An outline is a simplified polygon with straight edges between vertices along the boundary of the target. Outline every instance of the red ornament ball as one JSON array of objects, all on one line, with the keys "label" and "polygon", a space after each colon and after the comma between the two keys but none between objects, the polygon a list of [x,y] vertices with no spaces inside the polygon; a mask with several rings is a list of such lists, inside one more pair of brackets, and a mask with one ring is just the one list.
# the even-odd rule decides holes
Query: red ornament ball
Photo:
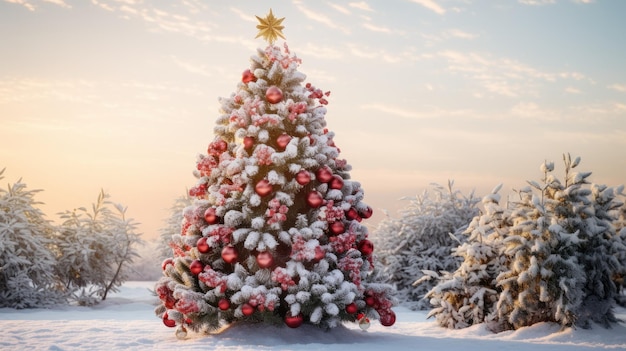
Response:
[{"label": "red ornament ball", "polygon": [[289,134],[283,133],[277,138],[276,143],[280,150],[284,150],[291,140],[292,138]]},{"label": "red ornament ball", "polygon": [[247,303],[246,303],[242,305],[241,309],[244,316],[248,316],[252,315],[255,311],[255,308],[249,304]]},{"label": "red ornament ball", "polygon": [[326,166],[319,168],[316,172],[316,177],[319,182],[323,183],[327,183],[332,179],[333,175],[332,171]]},{"label": "red ornament ball", "polygon": [[250,150],[253,148],[255,142],[255,138],[250,136],[246,136],[243,140],[244,149],[249,151]]},{"label": "red ornament ball", "polygon": [[330,181],[329,184],[330,188],[333,189],[341,190],[343,188],[344,182],[342,178],[338,175],[334,175]]},{"label": "red ornament ball", "polygon": [[204,213],[204,217],[205,221],[209,224],[214,224],[218,223],[218,217],[216,214],[216,209],[213,207],[209,207]]},{"label": "red ornament ball", "polygon": [[315,251],[314,262],[318,262],[325,258],[326,254],[326,253],[322,247],[318,246],[315,249]]},{"label": "red ornament ball", "polygon": [[242,74],[242,82],[246,84],[252,81],[256,81],[257,79],[255,75],[249,70],[251,69],[246,69]]},{"label": "red ornament ball", "polygon": [[235,247],[234,247],[230,245],[223,248],[221,254],[222,259],[226,262],[226,263],[231,264],[236,262],[238,258],[238,253]]},{"label": "red ornament ball", "polygon": [[302,170],[297,173],[295,178],[297,183],[304,186],[305,185],[309,183],[311,179],[311,173],[305,170]]},{"label": "red ornament ball", "polygon": [[391,310],[390,310],[385,313],[381,313],[380,316],[380,323],[384,326],[388,327],[393,325],[396,321],[396,317],[395,313]]},{"label": "red ornament ball", "polygon": [[162,269],[164,270],[170,265],[174,265],[174,262],[172,258],[166,258],[162,263]]},{"label": "red ornament ball", "polygon": [[364,300],[367,306],[373,306],[375,304],[375,300],[373,296],[366,296]]},{"label": "red ornament ball", "polygon": [[164,325],[171,328],[176,326],[176,322],[173,320],[170,319],[166,311],[163,316],[163,321]]},{"label": "red ornament ball", "polygon": [[316,208],[320,207],[323,203],[323,198],[321,194],[317,191],[312,191],[307,194],[306,203],[312,208]]},{"label": "red ornament ball", "polygon": [[193,275],[197,275],[201,273],[203,271],[204,267],[203,263],[199,260],[195,260],[193,261],[192,261],[189,267],[190,270]]},{"label": "red ornament ball", "polygon": [[374,249],[374,246],[372,242],[366,239],[364,240],[363,240],[358,244],[358,248],[361,253],[366,256],[367,256],[371,255]]},{"label": "red ornament ball", "polygon": [[224,298],[223,298],[219,300],[218,304],[218,308],[223,311],[228,310],[230,307],[230,302],[228,299]]},{"label": "red ornament ball", "polygon": [[272,266],[274,262],[274,259],[271,253],[267,251],[263,251],[263,252],[258,253],[256,257],[257,264],[258,264],[260,268],[268,268]]},{"label": "red ornament ball", "polygon": [[197,250],[201,253],[208,253],[210,250],[211,249],[207,242],[207,238],[205,237],[203,237],[199,239],[196,244]]},{"label": "red ornament ball", "polygon": [[301,313],[295,316],[293,316],[289,313],[288,312],[285,316],[284,320],[286,325],[291,328],[296,328],[300,327],[303,323],[304,319]]},{"label": "red ornament ball", "polygon": [[359,215],[363,218],[367,219],[371,217],[373,215],[373,211],[371,207],[367,206],[368,207],[364,210],[359,212]]},{"label": "red ornament ball", "polygon": [[263,197],[268,195],[273,191],[273,187],[271,183],[267,179],[263,179],[257,183],[255,187],[255,191],[259,196]]},{"label": "red ornament ball", "polygon": [[266,94],[266,99],[269,103],[274,104],[278,103],[278,102],[282,101],[283,97],[283,92],[279,88],[275,86],[272,86],[267,89]]},{"label": "red ornament ball", "polygon": [[346,305],[345,309],[348,314],[354,314],[358,312],[358,308],[356,304],[355,303],[351,303],[347,305]]},{"label": "red ornament ball", "polygon": [[361,220],[361,218],[358,213],[356,209],[352,208],[351,208],[345,213],[346,217],[350,220],[356,220],[360,222]]},{"label": "red ornament ball", "polygon": [[336,221],[332,223],[331,223],[329,227],[330,231],[333,235],[338,235],[344,233],[345,229],[345,226],[342,221]]}]

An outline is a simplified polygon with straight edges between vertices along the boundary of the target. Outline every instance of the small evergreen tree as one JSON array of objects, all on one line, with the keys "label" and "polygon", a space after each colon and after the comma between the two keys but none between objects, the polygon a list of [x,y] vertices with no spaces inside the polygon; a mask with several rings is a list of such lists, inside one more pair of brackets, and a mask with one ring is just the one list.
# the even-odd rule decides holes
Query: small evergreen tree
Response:
[{"label": "small evergreen tree", "polygon": [[66,288],[80,304],[97,304],[98,298],[104,301],[110,291],[115,291],[126,279],[130,265],[137,256],[136,245],[141,242],[140,235],[135,232],[137,226],[132,219],[127,219],[125,214],[126,209],[119,205],[114,205],[115,213],[108,206],[112,204],[106,200],[110,196],[101,190],[96,203],[92,204],[92,211],[82,208],[61,213],[61,218],[65,221],[60,225],[57,241],[57,245],[60,251],[59,262],[57,270]]},{"label": "small evergreen tree", "polygon": [[171,248],[172,237],[181,233],[184,218],[183,215],[184,209],[192,205],[194,200],[187,192],[185,195],[176,198],[169,210],[170,216],[166,219],[165,224],[160,230],[159,242],[160,242],[159,248],[160,248],[159,254],[160,262],[172,256],[172,246]]},{"label": "small evergreen tree", "polygon": [[[435,281],[430,279],[431,275],[441,271],[454,271],[460,263],[460,258],[452,255],[452,250],[459,245],[457,236],[464,238],[460,234],[479,211],[477,204],[480,200],[472,193],[465,197],[459,190],[453,190],[454,182],[449,180],[447,188],[437,184],[432,184],[432,191],[426,191],[421,195],[411,199],[408,206],[401,211],[398,218],[387,217],[379,225],[373,236],[374,242],[378,249],[378,256],[386,282],[396,286],[399,300],[408,307],[414,309],[427,309],[432,307],[424,296],[434,285]],[[417,279],[422,282],[416,286],[413,284]]]},{"label": "small evergreen tree", "polygon": [[[51,250],[52,243],[51,238],[54,232],[54,228],[37,206],[41,203],[34,200],[34,196],[40,190],[26,190],[26,184],[20,180],[4,189],[0,189],[0,307],[23,308],[44,307],[63,302],[64,298],[56,285],[56,278],[54,274],[55,257]],[[0,173],[0,179],[3,179],[4,168]]]}]

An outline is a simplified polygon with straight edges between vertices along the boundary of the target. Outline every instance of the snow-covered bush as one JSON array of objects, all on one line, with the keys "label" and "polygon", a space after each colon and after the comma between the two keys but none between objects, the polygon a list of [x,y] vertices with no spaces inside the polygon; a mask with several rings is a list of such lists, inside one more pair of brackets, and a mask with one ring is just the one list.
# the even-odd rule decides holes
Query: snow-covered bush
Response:
[{"label": "snow-covered bush", "polygon": [[[407,207],[401,210],[398,219],[389,216],[380,223],[373,237],[378,253],[379,262],[384,266],[382,270],[387,282],[396,286],[399,300],[408,307],[415,309],[427,309],[433,306],[422,297],[434,286],[435,280],[429,280],[437,272],[455,270],[460,263],[460,258],[451,255],[452,249],[458,246],[459,242],[451,234],[459,236],[479,210],[476,204],[481,200],[472,193],[465,197],[459,190],[453,190],[454,181],[449,181],[447,188],[433,183],[431,191],[425,191],[422,195],[407,199],[410,201]],[[412,284],[417,280],[422,280],[418,286]]]},{"label": "snow-covered bush", "polygon": [[173,236],[181,233],[183,220],[183,210],[192,205],[194,200],[190,195],[189,197],[188,190],[183,196],[177,197],[169,210],[170,216],[165,221],[165,225],[159,230],[160,234],[159,238],[160,244],[159,259],[162,261],[172,256],[172,248],[169,246]]},{"label": "snow-covered bush", "polygon": [[[98,299],[105,300],[109,292],[115,292],[127,278],[130,266],[137,256],[136,245],[141,242],[140,235],[136,233],[136,223],[131,219],[127,219],[125,213],[127,208],[105,201],[110,196],[102,191],[99,195],[96,203],[92,205],[92,211],[82,208],[61,213],[61,217],[64,221],[60,226],[58,230],[57,244],[60,254],[57,271],[67,289],[80,304],[92,304],[97,303]],[[113,205],[114,211],[110,209],[109,205]]]},{"label": "snow-covered bush", "polygon": [[[541,166],[544,176],[541,182],[529,181],[529,186],[517,191],[518,199],[495,211],[488,209],[474,220],[466,232],[469,236],[466,251],[462,246],[455,252],[465,260],[457,271],[442,278],[429,294],[435,309],[431,312],[443,326],[458,328],[481,322],[489,322],[493,330],[515,329],[544,321],[559,323],[564,326],[580,325],[587,328],[592,320],[607,325],[615,320],[612,310],[617,291],[613,278],[624,271],[623,257],[626,249],[612,222],[616,220],[615,213],[622,204],[615,197],[622,192],[622,187],[612,188],[601,185],[589,185],[587,179],[592,173],[574,171],[580,160],[566,155],[564,182],[559,181],[553,174],[554,164],[546,162]],[[476,283],[491,295],[498,293],[497,304],[490,295],[489,304],[483,299],[480,313],[471,312],[481,300],[475,297]],[[493,233],[497,233],[497,240],[492,240],[487,231],[476,223],[492,223]],[[477,228],[481,235],[472,235]],[[476,258],[484,256],[488,259],[482,261]],[[499,219],[493,222],[494,213]],[[501,267],[497,271],[489,267]],[[485,245],[491,246],[487,251]]]},{"label": "snow-covered bush", "polygon": [[[26,185],[20,180],[4,189],[0,189],[0,307],[25,308],[43,307],[65,301],[63,296],[57,288],[53,268],[56,262],[55,256],[51,251],[51,238],[55,228],[45,217],[42,211],[36,207],[40,203],[34,200],[34,195],[40,190],[27,190]],[[0,179],[3,179],[4,168],[0,173]]]}]

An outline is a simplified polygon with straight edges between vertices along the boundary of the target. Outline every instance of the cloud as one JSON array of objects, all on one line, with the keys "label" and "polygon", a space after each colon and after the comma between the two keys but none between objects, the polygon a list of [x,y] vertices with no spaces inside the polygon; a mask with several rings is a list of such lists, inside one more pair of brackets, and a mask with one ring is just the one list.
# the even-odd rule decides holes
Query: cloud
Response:
[{"label": "cloud", "polygon": [[441,15],[445,14],[446,10],[441,6],[438,4],[433,0],[408,0],[410,1],[425,7],[430,10],[431,10],[440,15]]},{"label": "cloud", "polygon": [[347,34],[351,33],[349,29],[341,26],[331,19],[323,14],[317,11],[310,10],[309,8],[305,7],[301,1],[297,0],[293,2],[297,9],[302,13],[308,18],[312,20],[323,24],[332,29],[337,29]]},{"label": "cloud", "polygon": [[526,119],[530,119],[555,121],[560,119],[561,115],[558,111],[551,110],[540,107],[537,103],[531,102],[520,102],[512,107],[510,111],[513,116]]},{"label": "cloud", "polygon": [[626,93],[626,85],[622,84],[616,84],[618,83],[610,85],[609,84],[608,88],[616,91]]},{"label": "cloud", "polygon": [[553,4],[557,1],[553,0],[518,0],[518,2],[524,5],[536,6],[540,6],[549,4]]},{"label": "cloud", "polygon": [[258,21],[254,15],[251,15],[237,8],[231,7],[230,10],[239,16],[239,17],[245,21],[254,22],[258,22]]},{"label": "cloud", "polygon": [[348,4],[350,7],[359,9],[365,11],[373,12],[373,10],[369,5],[369,4],[363,1],[359,2],[352,2]]},{"label": "cloud", "polygon": [[468,40],[474,39],[478,37],[478,35],[470,33],[457,29],[450,29],[445,32],[445,36],[463,39],[470,39]]},{"label": "cloud", "polygon": [[[33,4],[37,1],[17,0],[3,0],[9,3],[17,4],[23,6],[29,10],[31,11],[35,11],[37,7]],[[66,8],[71,8],[71,6],[67,4],[64,0],[41,0],[45,3],[49,3],[52,4]]]},{"label": "cloud", "polygon": [[328,3],[328,5],[337,11],[344,14],[349,15],[352,13],[346,8],[342,6],[332,3]]},{"label": "cloud", "polygon": [[445,116],[443,117],[462,116],[469,118],[475,118],[475,113],[470,110],[449,110],[433,107],[428,111],[407,110],[393,106],[377,103],[372,104],[365,104],[360,106],[360,108],[365,110],[382,112],[382,113],[408,119],[430,119]]},{"label": "cloud", "polygon": [[581,90],[578,89],[573,87],[566,87],[565,90],[566,93],[573,94],[580,94],[582,93]]},{"label": "cloud", "polygon": [[374,32],[387,33],[392,33],[392,30],[386,27],[378,26],[376,26],[368,22],[364,22],[366,23],[363,23],[363,27],[369,30]]},{"label": "cloud", "polygon": [[175,56],[171,56],[171,57],[176,65],[180,67],[184,70],[190,73],[195,74],[196,74],[208,77],[212,76],[212,75],[209,71],[205,65],[199,65],[184,61],[180,59]]}]

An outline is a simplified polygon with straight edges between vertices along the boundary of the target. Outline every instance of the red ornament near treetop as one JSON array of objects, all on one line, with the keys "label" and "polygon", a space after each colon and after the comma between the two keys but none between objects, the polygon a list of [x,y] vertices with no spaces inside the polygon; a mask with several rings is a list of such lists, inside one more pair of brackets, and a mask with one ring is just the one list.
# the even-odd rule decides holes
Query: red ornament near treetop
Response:
[{"label": "red ornament near treetop", "polygon": [[214,224],[218,223],[218,217],[216,214],[216,209],[212,207],[209,207],[204,213],[204,217],[205,221],[209,224]]},{"label": "red ornament near treetop", "polygon": [[263,252],[258,253],[256,257],[257,264],[258,264],[260,268],[268,268],[272,266],[274,262],[274,259],[271,253],[267,251],[263,251]]},{"label": "red ornament near treetop", "polygon": [[263,197],[268,195],[273,191],[273,187],[271,183],[267,179],[263,179],[257,183],[255,187],[255,191],[259,196]]},{"label": "red ornament near treetop", "polygon": [[211,249],[207,242],[207,238],[205,237],[203,237],[197,240],[196,246],[197,250],[201,253],[208,253]]},{"label": "red ornament near treetop", "polygon": [[274,104],[279,103],[283,98],[283,93],[281,89],[275,86],[272,86],[267,89],[266,94],[266,99],[269,103]]},{"label": "red ornament near treetop", "polygon": [[229,264],[232,264],[236,262],[238,258],[238,253],[236,248],[230,245],[226,246],[222,249],[221,256],[224,261]]},{"label": "red ornament near treetop", "polygon": [[257,79],[255,75],[249,70],[251,69],[246,69],[242,74],[242,81],[245,85],[246,84],[252,81],[256,81]]},{"label": "red ornament near treetop", "polygon": [[309,183],[311,179],[311,175],[309,171],[305,170],[302,170],[297,173],[295,178],[297,183],[301,185],[305,185]]},{"label": "red ornament near treetop", "polygon": [[197,275],[201,273],[202,272],[204,268],[204,264],[200,261],[199,260],[196,260],[192,261],[189,267],[190,270],[193,275]]},{"label": "red ornament near treetop", "polygon": [[323,198],[321,194],[317,191],[312,191],[307,194],[306,203],[312,208],[316,208],[320,207],[323,203]]},{"label": "red ornament near treetop", "polygon": [[279,150],[284,150],[291,140],[292,138],[289,134],[283,133],[278,137],[276,141],[278,146]]},{"label": "red ornament near treetop", "polygon": [[333,175],[332,171],[326,166],[319,168],[316,172],[316,178],[319,182],[323,183],[327,183],[332,179]]}]

